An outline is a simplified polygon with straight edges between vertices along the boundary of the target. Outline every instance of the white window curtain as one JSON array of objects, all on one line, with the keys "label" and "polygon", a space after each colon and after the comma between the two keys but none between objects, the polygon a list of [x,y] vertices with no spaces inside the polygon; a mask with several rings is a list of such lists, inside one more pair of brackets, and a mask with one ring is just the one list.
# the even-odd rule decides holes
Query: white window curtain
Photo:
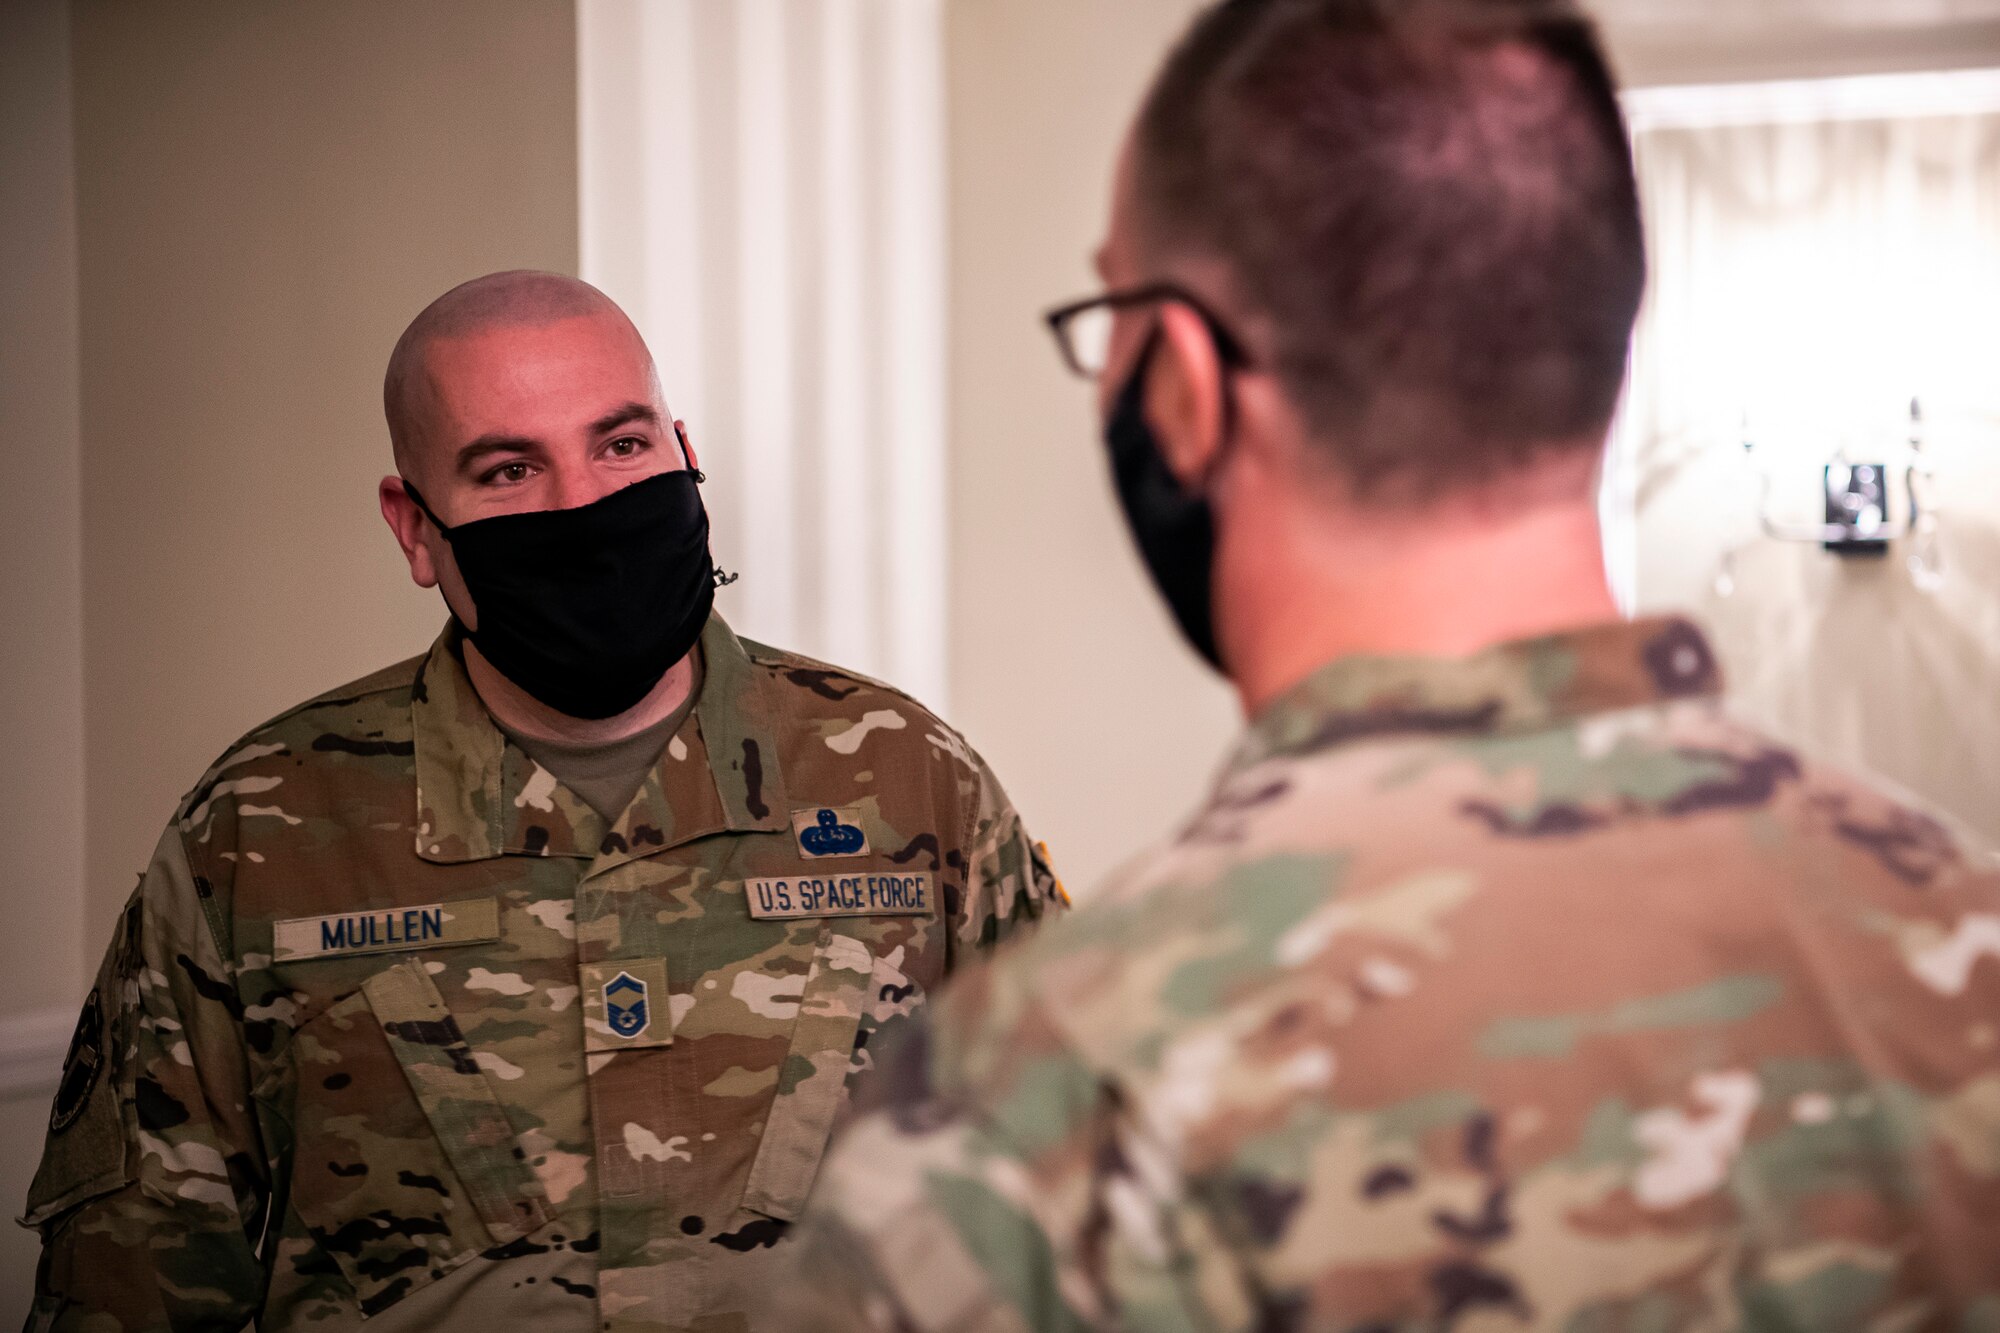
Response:
[{"label": "white window curtain", "polygon": [[942,38],[937,0],[579,0],[581,273],[627,307],[652,346],[670,406],[686,420],[705,469],[718,563],[743,577],[718,603],[740,633],[890,679],[939,709],[945,707],[945,359]]},{"label": "white window curtain", "polygon": [[[1649,95],[1632,108],[1655,276],[1636,346],[1632,381],[1611,468],[1613,556],[1639,609],[1693,608],[1715,628],[1739,703],[1757,719],[1831,759],[1895,779],[1994,835],[2000,828],[2000,415],[2000,82],[1985,74]],[[1821,468],[1838,454],[1855,463],[1890,458],[1908,439],[1911,400],[1921,400],[1941,517],[1941,584],[1921,588],[1902,560],[1846,562],[1814,546],[1759,539],[1758,498],[1766,475],[1775,517],[1821,522]],[[1733,549],[1733,579],[1720,576]]]}]

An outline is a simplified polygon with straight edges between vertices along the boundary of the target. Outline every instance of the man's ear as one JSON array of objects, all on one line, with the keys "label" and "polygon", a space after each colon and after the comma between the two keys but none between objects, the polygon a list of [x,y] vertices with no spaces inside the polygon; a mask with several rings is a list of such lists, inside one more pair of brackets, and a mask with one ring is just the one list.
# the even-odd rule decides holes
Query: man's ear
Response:
[{"label": "man's ear", "polygon": [[406,557],[413,581],[420,587],[429,588],[437,586],[439,580],[434,558],[425,538],[426,519],[406,491],[400,476],[384,476],[378,484],[378,500],[382,514]]},{"label": "man's ear", "polygon": [[1147,380],[1146,413],[1158,439],[1167,465],[1185,489],[1195,493],[1203,490],[1223,447],[1226,424],[1225,372],[1211,332],[1202,318],[1184,305],[1167,301],[1159,310],[1159,342]]}]

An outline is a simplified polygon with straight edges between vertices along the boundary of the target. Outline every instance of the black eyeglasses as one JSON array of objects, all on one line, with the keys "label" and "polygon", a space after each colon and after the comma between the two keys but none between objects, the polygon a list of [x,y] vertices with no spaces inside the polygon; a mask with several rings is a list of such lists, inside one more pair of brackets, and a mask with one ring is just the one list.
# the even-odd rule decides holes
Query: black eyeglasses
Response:
[{"label": "black eyeglasses", "polygon": [[1251,363],[1243,345],[1197,296],[1175,284],[1162,283],[1121,291],[1110,292],[1051,310],[1044,316],[1067,367],[1077,376],[1093,380],[1102,375],[1107,365],[1115,312],[1134,306],[1170,302],[1188,307],[1204,322],[1225,365],[1244,369]]}]

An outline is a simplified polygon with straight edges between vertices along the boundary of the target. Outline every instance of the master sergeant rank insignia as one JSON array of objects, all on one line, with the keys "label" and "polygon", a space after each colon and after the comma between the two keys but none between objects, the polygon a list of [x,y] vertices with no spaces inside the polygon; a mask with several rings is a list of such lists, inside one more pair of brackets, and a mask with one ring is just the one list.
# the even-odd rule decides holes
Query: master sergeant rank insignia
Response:
[{"label": "master sergeant rank insignia", "polygon": [[583,986],[586,1051],[596,1054],[616,1051],[671,1046],[673,1038],[665,960],[656,958],[638,958],[585,964],[580,968]]},{"label": "master sergeant rank insignia", "polygon": [[650,1023],[646,984],[632,977],[630,972],[622,971],[604,987],[607,1024],[617,1036],[629,1039],[641,1035]]}]

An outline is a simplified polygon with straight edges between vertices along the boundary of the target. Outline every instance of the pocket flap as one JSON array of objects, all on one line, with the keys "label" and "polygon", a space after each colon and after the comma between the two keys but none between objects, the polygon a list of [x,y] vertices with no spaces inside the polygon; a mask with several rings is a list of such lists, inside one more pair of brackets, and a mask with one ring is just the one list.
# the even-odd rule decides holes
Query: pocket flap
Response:
[{"label": "pocket flap", "polygon": [[806,979],[792,1041],[780,1070],[777,1090],[742,1205],[752,1211],[780,1220],[795,1219],[805,1203],[840,1107],[874,963],[869,947],[851,934],[842,933],[837,922],[824,927]]},{"label": "pocket flap", "polygon": [[525,1160],[504,1110],[451,1013],[419,962],[407,960],[370,977],[361,987],[411,1088],[465,1192],[496,1242],[505,1243],[529,1235],[548,1222],[541,1184]]}]

